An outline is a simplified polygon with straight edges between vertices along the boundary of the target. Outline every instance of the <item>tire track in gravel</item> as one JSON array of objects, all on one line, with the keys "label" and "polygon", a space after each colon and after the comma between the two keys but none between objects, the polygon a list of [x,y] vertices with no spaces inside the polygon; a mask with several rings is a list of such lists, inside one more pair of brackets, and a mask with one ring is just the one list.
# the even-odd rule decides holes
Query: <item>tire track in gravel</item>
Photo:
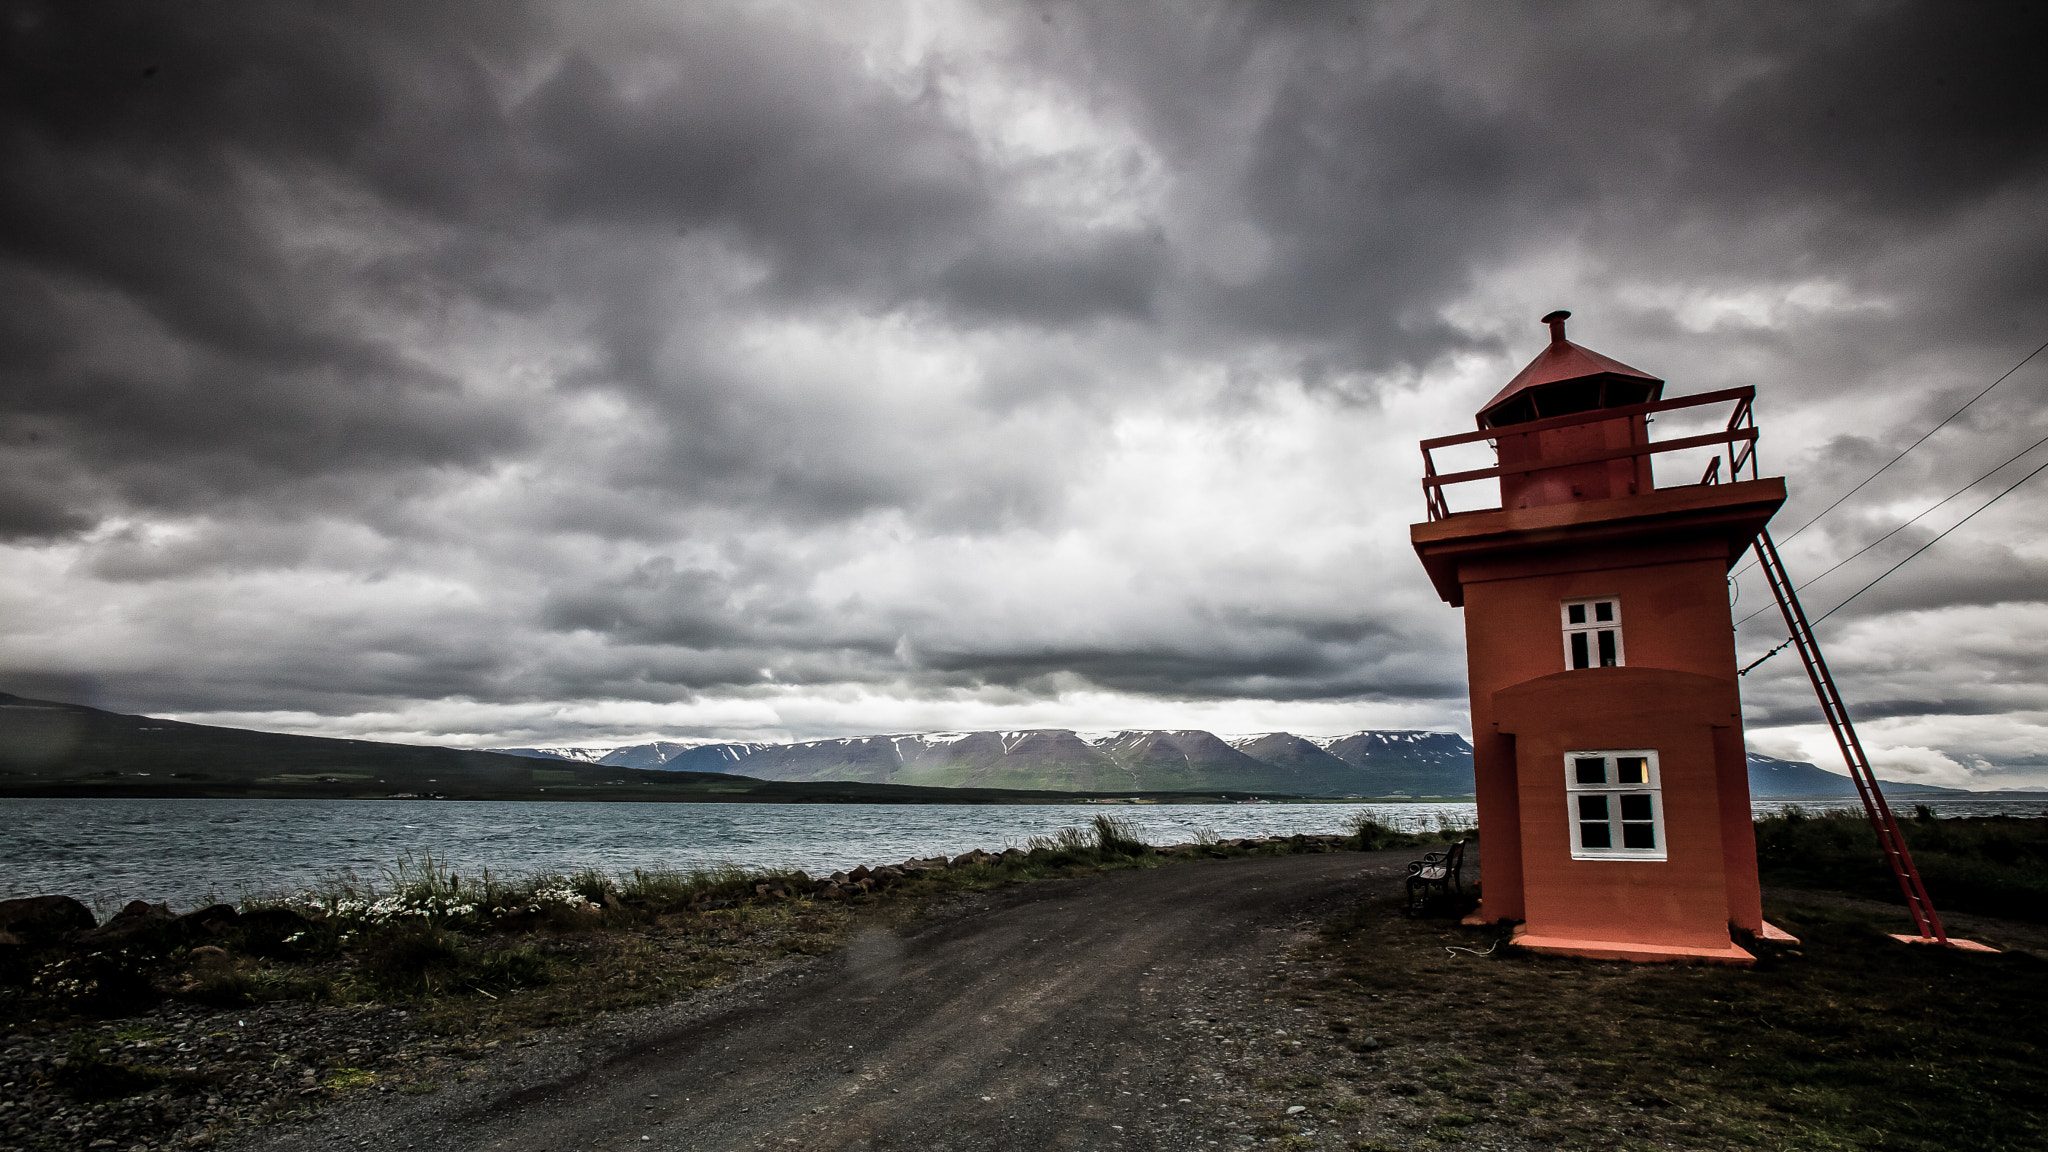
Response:
[{"label": "tire track in gravel", "polygon": [[1261,997],[1264,983],[1316,923],[1362,897],[1393,892],[1409,852],[1317,854],[1202,862],[1017,886],[970,898],[951,912],[898,932],[871,931],[822,961],[794,962],[698,1001],[598,1023],[531,1049],[530,1067],[498,1066],[485,1078],[430,1097],[370,1099],[341,1106],[309,1124],[254,1133],[245,1147],[282,1152],[313,1148],[493,1150],[768,1149],[796,1152],[854,1152],[1190,1148],[1243,1142],[1246,1051],[1293,1010]]}]

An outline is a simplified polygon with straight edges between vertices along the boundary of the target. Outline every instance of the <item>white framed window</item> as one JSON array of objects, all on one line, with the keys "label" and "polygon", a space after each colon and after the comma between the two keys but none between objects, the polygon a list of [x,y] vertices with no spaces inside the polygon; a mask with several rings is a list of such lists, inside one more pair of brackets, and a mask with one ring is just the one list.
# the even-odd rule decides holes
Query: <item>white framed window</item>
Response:
[{"label": "white framed window", "polygon": [[1566,665],[1568,669],[1625,666],[1619,601],[1615,596],[1562,601],[1561,608]]},{"label": "white framed window", "polygon": [[1572,827],[1572,858],[1579,859],[1666,860],[1665,832],[1657,752],[1646,749],[1576,751],[1565,754],[1568,808]]}]

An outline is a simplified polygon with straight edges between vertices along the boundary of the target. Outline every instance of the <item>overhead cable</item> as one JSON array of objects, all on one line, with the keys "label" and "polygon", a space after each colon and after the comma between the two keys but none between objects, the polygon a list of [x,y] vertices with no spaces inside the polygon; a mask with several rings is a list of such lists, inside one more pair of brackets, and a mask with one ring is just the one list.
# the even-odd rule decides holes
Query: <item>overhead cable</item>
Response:
[{"label": "overhead cable", "polygon": [[[1923,443],[2042,352],[2048,349],[2048,342],[2044,342],[1956,410],[1888,462],[1788,535],[1780,543],[1787,543],[1840,505]],[[1733,575],[1739,576],[1751,566],[1747,563]]]},{"label": "overhead cable", "polygon": [[[1898,525],[1890,531],[1846,557],[1827,570],[1804,581],[1804,586],[1808,587],[1843,567],[1858,557],[1879,545],[2009,465],[2048,443],[2048,437],[2044,437],[1968,483],[1940,501]],[[1769,604],[1744,617],[1736,623],[1737,627],[1769,609]]]},{"label": "overhead cable", "polygon": [[[2048,464],[2043,464],[2005,489],[1981,506],[1895,564],[1833,607],[1826,613],[1812,621],[1809,628],[1820,624],[1888,576],[1987,509],[2015,489],[2048,469]],[[1741,670],[1744,675],[1791,643],[1789,639]]]},{"label": "overhead cable", "polygon": [[1817,626],[1877,583],[1960,527],[2018,487],[2042,472],[2048,470],[2048,464],[2043,464],[2002,491],[1996,496],[1895,564],[1838,604],[1813,622]]}]

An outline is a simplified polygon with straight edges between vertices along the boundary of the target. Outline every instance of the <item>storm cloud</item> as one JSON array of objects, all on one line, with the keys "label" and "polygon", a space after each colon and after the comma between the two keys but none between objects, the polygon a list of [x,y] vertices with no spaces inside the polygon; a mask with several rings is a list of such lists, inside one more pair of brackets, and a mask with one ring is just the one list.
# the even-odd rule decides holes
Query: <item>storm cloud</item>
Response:
[{"label": "storm cloud", "polygon": [[[1538,315],[1569,306],[1574,339],[1691,390],[1756,384],[1765,471],[1789,477],[1782,540],[2048,338],[2048,84],[2033,56],[2048,22],[2034,7],[1996,4],[1057,4],[633,5],[403,4],[200,6],[17,3],[0,27],[0,687],[197,720],[458,744],[602,743],[699,736],[803,737],[942,727],[1460,728],[1464,722],[1461,621],[1433,596],[1405,540],[1421,513],[1414,441],[1454,430],[1542,345]],[[1822,635],[1882,765],[1911,778],[1984,785],[2048,782],[2048,478],[2021,488],[1831,618]],[[1795,577],[1814,576],[2048,433],[2048,355],[2023,368],[1786,547]],[[1744,681],[1759,749],[1826,761],[1810,694],[1789,654]],[[2042,448],[1807,590],[1817,615],[2048,458]],[[1741,626],[1746,660],[1782,637],[1769,611]],[[1769,595],[1752,573],[1737,579],[1738,618]]]}]

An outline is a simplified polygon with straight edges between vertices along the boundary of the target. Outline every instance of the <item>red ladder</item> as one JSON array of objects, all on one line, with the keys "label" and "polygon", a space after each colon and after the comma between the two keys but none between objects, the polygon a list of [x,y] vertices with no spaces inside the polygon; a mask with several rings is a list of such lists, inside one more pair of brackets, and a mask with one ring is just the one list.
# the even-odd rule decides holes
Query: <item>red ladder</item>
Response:
[{"label": "red ladder", "polygon": [[1896,821],[1885,800],[1769,532],[1762,531],[1755,542],[1756,555],[1784,617],[1792,644],[1797,648],[1885,856],[1898,881],[1922,939],[1931,939],[1945,945],[1949,941]]}]

